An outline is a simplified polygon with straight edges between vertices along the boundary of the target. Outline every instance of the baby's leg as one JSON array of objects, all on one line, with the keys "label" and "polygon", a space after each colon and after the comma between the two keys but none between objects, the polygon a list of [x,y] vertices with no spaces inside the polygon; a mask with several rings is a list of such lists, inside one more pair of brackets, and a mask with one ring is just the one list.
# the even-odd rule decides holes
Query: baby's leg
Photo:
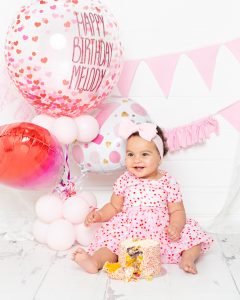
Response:
[{"label": "baby's leg", "polygon": [[191,248],[182,252],[182,255],[181,260],[179,264],[180,268],[189,273],[196,274],[197,272],[196,264],[195,263],[198,258],[199,258],[201,251],[201,244],[194,246]]},{"label": "baby's leg", "polygon": [[73,260],[81,266],[86,272],[91,273],[96,273],[101,269],[102,269],[105,262],[107,261],[112,262],[116,262],[118,258],[117,255],[112,252],[108,249],[108,248],[105,247],[98,249],[92,256],[86,252],[86,251],[81,248],[78,248],[73,254]]}]

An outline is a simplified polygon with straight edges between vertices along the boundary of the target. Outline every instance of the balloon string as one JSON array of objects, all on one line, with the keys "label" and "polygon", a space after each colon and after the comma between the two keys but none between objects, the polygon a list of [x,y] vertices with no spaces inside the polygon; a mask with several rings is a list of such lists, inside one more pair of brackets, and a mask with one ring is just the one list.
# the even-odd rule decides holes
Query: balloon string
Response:
[{"label": "balloon string", "polygon": [[65,180],[62,178],[59,184],[54,190],[54,192],[57,192],[61,198],[65,200],[70,197],[74,195],[76,195],[76,188],[75,184],[71,179],[71,174],[68,160],[69,156],[69,145],[66,145],[65,160],[65,175],[67,172],[67,179]]},{"label": "balloon string", "polygon": [[67,143],[66,148],[66,152],[65,157],[67,172],[67,183],[65,184],[65,188],[64,193],[66,197],[66,198],[71,197],[71,196],[76,194],[75,184],[72,180],[71,182],[71,174],[68,160],[69,156],[69,146]]},{"label": "balloon string", "polygon": [[68,161],[69,155],[69,146],[67,143],[66,148],[66,154],[65,158],[67,169],[67,173],[68,171],[67,176],[67,180],[70,181],[71,177],[70,169]]},{"label": "balloon string", "polygon": [[56,193],[64,200],[74,195],[76,195],[76,190],[80,191],[82,188],[82,181],[85,177],[89,171],[89,170],[84,167],[84,164],[80,165],[80,175],[73,178],[71,178],[71,173],[69,163],[69,145],[66,145],[65,155],[64,174],[64,175],[57,187],[52,192]]}]

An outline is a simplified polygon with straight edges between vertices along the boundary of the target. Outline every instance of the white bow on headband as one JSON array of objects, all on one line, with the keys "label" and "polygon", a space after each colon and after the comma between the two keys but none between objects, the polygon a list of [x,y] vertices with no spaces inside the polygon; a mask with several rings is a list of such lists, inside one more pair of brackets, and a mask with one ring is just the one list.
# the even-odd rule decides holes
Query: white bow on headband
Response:
[{"label": "white bow on headband", "polygon": [[146,140],[150,141],[155,137],[157,132],[156,127],[156,125],[151,123],[142,123],[138,125],[134,123],[130,120],[126,120],[121,122],[119,128],[118,132],[119,136],[125,139],[126,139],[132,134],[136,132],[138,132],[141,137]]},{"label": "white bow on headband", "polygon": [[157,133],[156,125],[152,123],[146,123],[136,124],[134,123],[130,120],[125,120],[120,123],[118,131],[118,135],[124,139],[129,139],[127,138],[133,134],[133,133],[138,132],[140,137],[148,141],[153,141],[156,145],[160,154],[161,158],[163,158],[163,142],[159,135]]}]

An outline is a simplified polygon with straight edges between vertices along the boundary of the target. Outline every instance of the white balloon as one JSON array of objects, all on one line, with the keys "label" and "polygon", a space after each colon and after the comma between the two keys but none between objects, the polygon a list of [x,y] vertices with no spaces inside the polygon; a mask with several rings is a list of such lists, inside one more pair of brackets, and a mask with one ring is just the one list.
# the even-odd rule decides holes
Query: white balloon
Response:
[{"label": "white balloon", "polygon": [[49,226],[49,224],[43,222],[37,219],[34,223],[33,226],[32,232],[34,237],[37,242],[44,244],[46,244],[46,238]]},{"label": "white balloon", "polygon": [[59,142],[63,144],[70,144],[77,139],[78,131],[77,126],[73,119],[69,117],[63,116],[56,119],[55,120],[53,124],[51,132],[55,135]]},{"label": "white balloon", "polygon": [[97,121],[93,116],[87,115],[82,115],[74,119],[77,125],[78,129],[78,134],[77,138],[80,142],[84,142],[87,143],[91,141],[98,135],[99,131],[99,125]]},{"label": "white balloon", "polygon": [[88,246],[94,238],[97,228],[99,227],[99,223],[95,223],[90,226],[86,227],[84,224],[80,224],[75,226],[76,238],[77,242],[81,245],[84,246]]},{"label": "white balloon", "polygon": [[63,215],[65,219],[74,224],[78,224],[84,222],[86,216],[89,211],[89,207],[88,205],[83,198],[80,197],[80,195],[75,195],[71,197],[70,197],[66,200],[65,201],[63,205]]},{"label": "white balloon", "polygon": [[52,127],[55,119],[52,117],[45,114],[40,114],[36,116],[32,119],[31,123],[32,122],[34,124],[38,125],[50,131],[51,134]]},{"label": "white balloon", "polygon": [[75,230],[73,225],[67,221],[62,219],[52,222],[49,226],[47,234],[47,244],[50,248],[54,250],[58,250],[62,251],[71,248],[75,241]]},{"label": "white balloon", "polygon": [[55,195],[51,194],[47,194],[40,197],[36,203],[35,207],[35,211],[39,219],[44,222],[49,223],[58,219],[62,218],[62,211],[63,205],[62,200]]},{"label": "white balloon", "polygon": [[97,208],[97,199],[95,195],[91,192],[87,191],[82,191],[79,196],[84,199],[85,202],[89,205],[89,209],[93,208]]}]

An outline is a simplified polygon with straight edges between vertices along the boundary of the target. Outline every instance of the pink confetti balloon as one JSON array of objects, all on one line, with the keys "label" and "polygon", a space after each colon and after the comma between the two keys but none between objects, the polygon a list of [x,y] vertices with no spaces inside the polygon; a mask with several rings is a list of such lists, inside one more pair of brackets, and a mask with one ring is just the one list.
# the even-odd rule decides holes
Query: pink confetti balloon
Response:
[{"label": "pink confetti balloon", "polygon": [[88,1],[53,0],[43,1],[35,0],[21,8],[8,32],[5,47],[5,56],[9,73],[17,88],[28,102],[36,108],[39,112],[54,116],[63,116],[76,117],[94,107],[110,94],[119,77],[122,63],[122,49],[119,39],[118,26],[114,18],[107,8],[101,4]]}]

